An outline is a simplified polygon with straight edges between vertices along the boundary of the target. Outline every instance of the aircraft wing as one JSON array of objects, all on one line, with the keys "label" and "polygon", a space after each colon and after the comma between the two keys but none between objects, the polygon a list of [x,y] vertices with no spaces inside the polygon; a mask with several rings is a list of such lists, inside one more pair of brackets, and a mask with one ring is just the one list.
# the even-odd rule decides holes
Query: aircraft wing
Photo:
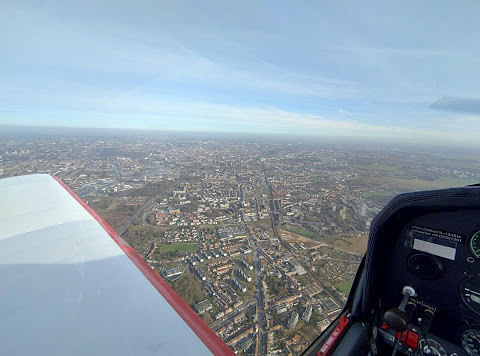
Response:
[{"label": "aircraft wing", "polygon": [[175,355],[234,354],[231,350],[207,325],[131,247],[97,214],[56,177],[36,174],[27,176],[0,179],[0,353],[7,355],[155,355],[162,354]]}]

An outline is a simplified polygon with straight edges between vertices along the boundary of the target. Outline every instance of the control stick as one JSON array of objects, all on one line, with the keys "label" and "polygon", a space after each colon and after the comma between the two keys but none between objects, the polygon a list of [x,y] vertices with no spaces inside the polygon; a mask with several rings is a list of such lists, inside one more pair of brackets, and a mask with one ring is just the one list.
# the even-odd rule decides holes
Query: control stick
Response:
[{"label": "control stick", "polygon": [[398,308],[393,308],[388,310],[385,314],[385,319],[387,323],[394,331],[398,332],[402,332],[406,330],[408,325],[408,317],[405,312],[405,308],[408,302],[409,298],[416,295],[415,291],[412,287],[408,286],[404,286],[402,290],[403,298]]},{"label": "control stick", "polygon": [[[415,291],[412,287],[408,286],[404,286],[402,290],[403,298],[398,308],[394,308],[390,309],[386,312],[384,316],[387,323],[394,331],[401,333],[407,329],[409,316],[405,312],[405,308],[410,298],[411,297],[416,295]],[[398,345],[400,341],[401,337],[399,337],[396,342],[393,349],[392,356],[396,356],[398,349]],[[409,311],[410,316],[413,314]]]}]

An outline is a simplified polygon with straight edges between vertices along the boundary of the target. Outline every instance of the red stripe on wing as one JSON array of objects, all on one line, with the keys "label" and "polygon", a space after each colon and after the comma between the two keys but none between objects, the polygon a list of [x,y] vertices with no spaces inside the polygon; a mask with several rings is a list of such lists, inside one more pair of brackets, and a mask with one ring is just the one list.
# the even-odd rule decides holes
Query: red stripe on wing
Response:
[{"label": "red stripe on wing", "polygon": [[132,247],[128,245],[112,227],[57,177],[52,175],[52,177],[86,209],[97,221],[128,257],[172,307],[195,333],[214,355],[234,355],[232,349],[217,335],[213,331],[190,307],[163,279],[159,274],[150,267]]}]

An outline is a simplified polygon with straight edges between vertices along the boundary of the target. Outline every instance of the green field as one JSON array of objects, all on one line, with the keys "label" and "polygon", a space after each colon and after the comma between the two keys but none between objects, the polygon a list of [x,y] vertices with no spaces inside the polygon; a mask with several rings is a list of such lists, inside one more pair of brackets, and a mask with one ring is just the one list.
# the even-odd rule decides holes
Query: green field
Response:
[{"label": "green field", "polygon": [[471,184],[480,183],[480,181],[478,180],[473,179],[469,178],[460,178],[448,176],[444,176],[434,181],[438,184],[442,186],[448,187],[452,187],[463,186]]},{"label": "green field", "polygon": [[246,223],[253,226],[270,226],[271,224],[271,219],[269,218],[263,218],[256,221],[250,221]]},{"label": "green field", "polygon": [[369,166],[372,170],[388,172],[394,172],[400,170],[401,168],[397,166],[381,164],[373,164]]},{"label": "green field", "polygon": [[382,197],[387,195],[387,193],[383,191],[370,191],[372,192],[368,192],[364,193],[364,197],[368,199],[369,199],[377,197]]},{"label": "green field", "polygon": [[171,244],[164,244],[160,246],[157,250],[161,253],[166,254],[172,252],[176,252],[180,253],[187,252],[193,252],[198,250],[200,246],[196,243],[173,243]]},{"label": "green field", "polygon": [[320,218],[310,215],[305,215],[305,220],[307,221],[316,222],[320,222],[321,220]]},{"label": "green field", "polygon": [[298,332],[308,343],[312,342],[319,334],[317,330],[314,328],[308,325],[306,325],[302,322],[297,323],[300,325],[300,329]]},{"label": "green field", "polygon": [[313,238],[315,237],[315,233],[312,231],[302,228],[296,226],[286,225],[282,225],[282,228],[285,230],[301,235],[306,237]]},{"label": "green field", "polygon": [[[426,190],[443,188],[463,186],[475,183],[478,183],[478,180],[472,179],[464,179],[451,176],[442,176],[433,180],[415,179],[411,179],[388,176],[382,177],[371,177],[365,176],[358,179],[364,184],[385,185],[397,188],[403,190],[407,190],[411,191],[416,190]],[[377,191],[372,191],[372,194],[376,193]]]},{"label": "green field", "polygon": [[348,294],[349,294],[354,281],[354,278],[343,281],[339,284],[336,288],[340,291],[345,295],[348,296]]},{"label": "green field", "polygon": [[167,269],[181,266],[182,265],[181,262],[175,261],[171,261],[173,262],[170,262],[163,264],[162,265],[163,268]]}]

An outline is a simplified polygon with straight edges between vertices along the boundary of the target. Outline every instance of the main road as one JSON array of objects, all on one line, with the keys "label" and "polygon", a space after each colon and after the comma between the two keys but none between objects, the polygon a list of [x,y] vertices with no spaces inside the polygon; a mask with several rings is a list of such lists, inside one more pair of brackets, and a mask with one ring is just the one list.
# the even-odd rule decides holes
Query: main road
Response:
[{"label": "main road", "polygon": [[322,281],[318,278],[316,274],[311,269],[309,264],[304,262],[306,257],[300,253],[296,251],[278,234],[277,227],[277,221],[278,213],[275,206],[273,192],[273,188],[268,180],[265,170],[264,166],[262,166],[263,173],[268,195],[271,221],[274,237],[278,239],[281,245],[290,253],[297,258],[299,262],[305,270],[311,279],[321,286],[324,291],[331,297],[331,299],[341,307],[344,305],[344,301],[340,294],[334,289],[328,286]]},{"label": "main road", "polygon": [[256,290],[255,296],[256,302],[257,331],[255,355],[264,356],[267,354],[267,333],[266,329],[267,325],[266,319],[265,304],[263,288],[263,282],[264,274],[261,267],[261,260],[262,256],[261,249],[257,247],[250,230],[244,222],[244,227],[247,232],[249,244],[252,248],[254,255],[255,282]]},{"label": "main road", "polygon": [[263,289],[263,273],[261,269],[261,259],[260,250],[255,245],[254,249],[254,253],[255,257],[254,266],[256,273],[256,294],[257,316],[257,334],[256,355],[262,356],[266,355],[267,351],[267,340],[265,303]]}]

